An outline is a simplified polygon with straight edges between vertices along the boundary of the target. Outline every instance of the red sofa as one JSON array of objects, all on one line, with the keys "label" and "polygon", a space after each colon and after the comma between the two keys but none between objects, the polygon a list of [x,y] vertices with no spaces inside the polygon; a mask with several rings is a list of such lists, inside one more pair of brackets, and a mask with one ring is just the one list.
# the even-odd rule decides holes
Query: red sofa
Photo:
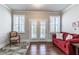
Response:
[{"label": "red sofa", "polygon": [[67,36],[69,33],[63,32],[62,31],[63,35],[63,40],[56,38],[56,34],[54,34],[56,33],[52,34],[52,43],[55,45],[66,54],[69,55],[74,55],[75,53],[75,49],[73,45],[71,44],[74,43],[78,43],[79,41],[79,35],[75,34],[69,34],[73,36],[73,39],[67,40],[65,40]]}]

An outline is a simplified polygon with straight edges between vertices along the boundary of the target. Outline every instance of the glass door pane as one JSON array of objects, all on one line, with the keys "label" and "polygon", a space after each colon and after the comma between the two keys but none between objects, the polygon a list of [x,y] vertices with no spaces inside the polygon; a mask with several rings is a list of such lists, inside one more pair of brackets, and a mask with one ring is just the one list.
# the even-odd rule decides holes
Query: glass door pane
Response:
[{"label": "glass door pane", "polygon": [[45,39],[45,38],[46,34],[45,36],[46,32],[46,21],[44,20],[40,20],[40,37],[41,39]]},{"label": "glass door pane", "polygon": [[37,22],[34,20],[32,20],[31,23],[31,37],[32,39],[36,39],[37,37]]}]

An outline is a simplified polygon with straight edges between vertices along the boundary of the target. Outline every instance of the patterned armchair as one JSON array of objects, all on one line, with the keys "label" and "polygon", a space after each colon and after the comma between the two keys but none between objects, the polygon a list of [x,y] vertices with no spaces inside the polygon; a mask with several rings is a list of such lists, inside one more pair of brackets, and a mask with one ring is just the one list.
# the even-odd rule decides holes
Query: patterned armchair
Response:
[{"label": "patterned armchair", "polygon": [[13,43],[20,43],[20,35],[18,35],[18,33],[14,31],[13,31],[11,32],[10,33],[10,45]]}]

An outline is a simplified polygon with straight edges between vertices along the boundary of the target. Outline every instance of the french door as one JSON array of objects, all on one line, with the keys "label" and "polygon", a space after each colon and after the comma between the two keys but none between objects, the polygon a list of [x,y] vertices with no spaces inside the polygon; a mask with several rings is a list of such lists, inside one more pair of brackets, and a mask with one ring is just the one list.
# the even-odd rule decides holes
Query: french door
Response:
[{"label": "french door", "polygon": [[46,21],[44,20],[40,20],[40,39],[45,39],[46,35]]},{"label": "french door", "polygon": [[30,29],[31,39],[45,39],[46,37],[46,20],[42,20],[36,21],[36,19],[32,19],[30,22]]},{"label": "french door", "polygon": [[31,35],[31,39],[37,39],[37,23],[34,19],[30,21],[30,25],[31,29],[30,28]]}]

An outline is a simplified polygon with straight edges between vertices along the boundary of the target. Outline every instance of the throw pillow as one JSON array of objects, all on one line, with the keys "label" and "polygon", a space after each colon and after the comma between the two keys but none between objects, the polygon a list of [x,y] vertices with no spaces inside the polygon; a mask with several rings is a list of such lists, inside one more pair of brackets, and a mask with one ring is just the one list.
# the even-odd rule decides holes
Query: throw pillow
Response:
[{"label": "throw pillow", "polygon": [[73,36],[69,34],[68,35],[66,38],[66,40],[68,40],[73,39]]},{"label": "throw pillow", "polygon": [[63,33],[56,33],[56,38],[59,39],[63,40]]}]

